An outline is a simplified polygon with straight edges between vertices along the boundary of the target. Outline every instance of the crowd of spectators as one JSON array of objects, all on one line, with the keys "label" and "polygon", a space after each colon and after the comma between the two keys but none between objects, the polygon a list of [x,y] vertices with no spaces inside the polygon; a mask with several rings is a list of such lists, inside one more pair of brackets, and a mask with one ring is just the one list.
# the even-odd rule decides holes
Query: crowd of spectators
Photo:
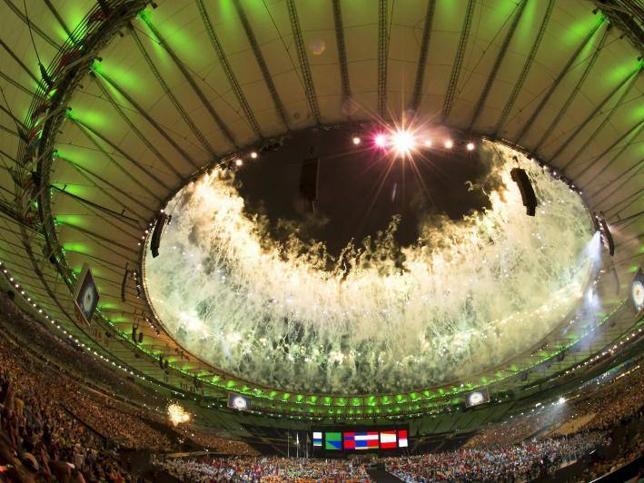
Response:
[{"label": "crowd of spectators", "polygon": [[588,470],[587,478],[589,481],[610,473],[630,463],[644,454],[644,434],[640,434],[636,435],[633,441],[629,441],[628,444],[623,447],[618,448],[616,458],[601,459],[593,464]]},{"label": "crowd of spectators", "polygon": [[580,429],[608,429],[636,415],[641,414],[644,407],[644,370],[637,366],[624,375],[618,377],[611,381],[602,383],[593,391],[581,391],[579,397],[573,401],[575,410],[574,417],[581,417],[585,415],[593,415]]},{"label": "crowd of spectators", "polygon": [[[165,419],[158,407],[159,399],[150,390],[116,372],[106,370],[105,366],[18,311],[5,296],[0,296],[0,325],[15,322],[12,317],[29,327],[31,331],[13,331],[31,334],[32,347],[28,350],[28,342],[0,333],[0,480],[9,475],[18,481],[58,481],[65,482],[104,481],[121,482],[129,478],[118,460],[117,448],[146,449],[161,453],[175,449],[168,432],[158,429]],[[613,379],[601,380],[581,390],[564,405],[540,409],[479,433],[458,451],[383,459],[388,469],[408,483],[447,480],[472,481],[495,481],[528,479],[542,475],[610,443],[611,429],[643,418],[644,396],[644,371],[638,366]],[[303,482],[334,481],[361,482],[370,481],[364,465],[358,461],[260,457],[248,444],[187,426],[176,431],[200,446],[210,448],[219,454],[236,455],[202,460],[161,458],[157,462],[159,467],[183,481],[294,481]],[[640,435],[619,450],[617,460],[596,460],[589,474],[597,475],[610,471],[640,455],[644,446],[644,438]],[[579,421],[571,437],[556,437],[558,424]],[[132,390],[138,404],[129,404],[124,397]],[[156,411],[142,411],[147,403],[158,405]]]},{"label": "crowd of spectators", "polygon": [[602,432],[581,433],[569,438],[547,439],[530,441],[503,447],[498,447],[491,449],[462,449],[457,451],[416,456],[389,458],[385,459],[387,470],[407,483],[423,483],[433,481],[506,481],[529,480],[555,470],[563,464],[573,461],[600,446],[608,444],[611,440]]},{"label": "crowd of spectators", "polygon": [[470,438],[464,446],[467,448],[483,448],[507,446],[516,442],[520,442],[533,435],[542,429],[546,428],[558,422],[562,412],[554,412],[545,408],[539,411],[507,420],[503,423],[499,424],[494,424]]},{"label": "crowd of spectators", "polygon": [[248,456],[259,456],[258,451],[244,441],[221,437],[206,430],[197,428],[193,426],[178,427],[178,429],[186,439],[190,440],[198,446],[208,449],[221,455]]},{"label": "crowd of spectators", "polygon": [[93,395],[93,398],[78,391],[73,398],[74,406],[69,409],[77,418],[120,446],[133,449],[149,449],[155,451],[168,451],[172,449],[172,444],[167,435],[153,428],[139,416],[128,413],[118,408],[114,402],[102,395]]},{"label": "crowd of spectators", "polygon": [[57,384],[56,375],[49,373],[34,360],[24,355],[18,346],[9,347],[4,340],[0,347],[0,433],[0,464],[3,468],[2,478],[7,477],[11,481],[52,481],[69,482],[100,481],[125,482],[124,472],[120,466],[115,455],[109,448],[106,440],[76,419],[61,402],[64,392],[74,390]]},{"label": "crowd of spectators", "polygon": [[[55,365],[60,369],[68,372],[88,385],[96,387],[117,397],[133,400],[150,408],[163,406],[164,400],[149,387],[136,380],[130,375],[126,373],[118,373],[112,370],[102,361],[97,360],[87,349],[80,350],[69,337],[49,327],[44,327],[41,322],[35,320],[20,310],[16,305],[4,292],[0,291],[0,326],[15,339],[18,344],[30,348],[32,352],[47,360],[49,364]],[[109,338],[106,344],[109,348]]]},{"label": "crowd of spectators", "polygon": [[340,460],[302,459],[275,457],[250,458],[246,457],[237,457],[233,458],[218,458],[199,461],[191,459],[187,460],[178,458],[158,462],[158,465],[180,480],[200,483],[213,482],[253,482],[257,481],[268,482],[297,482],[302,483],[333,482],[362,483],[371,481],[363,464],[349,460]]},{"label": "crowd of spectators", "polygon": [[607,430],[641,412],[644,407],[644,370],[638,366],[612,380],[602,380],[594,381],[579,391],[579,393],[561,403],[541,405],[532,411],[527,411],[525,415],[518,415],[500,424],[491,423],[489,427],[481,431],[467,441],[464,447],[473,448],[504,446],[518,442],[537,434],[563,435],[584,430]]}]

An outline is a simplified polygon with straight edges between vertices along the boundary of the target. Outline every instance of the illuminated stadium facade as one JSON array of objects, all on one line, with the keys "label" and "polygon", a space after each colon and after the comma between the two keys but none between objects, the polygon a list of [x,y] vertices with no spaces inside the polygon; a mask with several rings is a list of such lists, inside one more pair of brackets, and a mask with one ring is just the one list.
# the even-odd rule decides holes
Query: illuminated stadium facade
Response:
[{"label": "illuminated stadium facade", "polygon": [[[58,7],[34,4],[27,19],[19,2],[5,0],[11,38],[3,39],[1,126],[2,235],[0,241],[4,288],[17,290],[19,304],[87,352],[168,398],[194,399],[194,412],[202,423],[244,435],[237,422],[305,427],[312,424],[357,424],[414,421],[416,434],[468,428],[503,418],[538,400],[550,398],[640,351],[642,322],[630,299],[631,282],[641,262],[643,108],[642,49],[614,9],[603,10],[590,1],[455,2],[411,1],[256,2],[247,0],[181,2],[113,1],[109,9],[84,1]],[[400,221],[385,215],[378,218],[389,227],[349,250],[336,239],[310,241],[304,222],[324,213],[322,207],[300,209],[287,226],[302,236],[279,239],[274,228],[280,221],[247,204],[245,171],[278,160],[300,168],[309,151],[284,159],[301,145],[323,149],[316,132],[334,132],[333,152],[347,160],[359,155],[396,171],[402,165],[439,179],[457,154],[486,168],[468,190],[483,193],[483,203],[459,217],[419,210],[413,238],[402,243],[394,234]],[[90,266],[101,298],[90,325],[78,321],[72,294],[84,263]],[[510,173],[517,166],[527,171],[539,202],[535,217],[526,216],[521,194]],[[464,409],[467,396],[474,390],[488,390],[492,403],[476,417]],[[231,392],[248,398],[250,411],[239,413],[224,408]],[[152,238],[162,214],[165,222],[157,258],[151,255]],[[617,253],[609,256],[607,234],[599,231],[605,219]],[[403,194],[387,190],[392,204]]]}]

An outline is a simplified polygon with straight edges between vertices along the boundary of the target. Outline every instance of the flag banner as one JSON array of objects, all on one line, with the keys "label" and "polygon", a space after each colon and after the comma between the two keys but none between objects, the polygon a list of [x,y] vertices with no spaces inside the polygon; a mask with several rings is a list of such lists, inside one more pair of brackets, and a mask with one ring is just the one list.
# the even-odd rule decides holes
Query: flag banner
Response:
[{"label": "flag banner", "polygon": [[355,432],[355,446],[356,450],[377,449],[379,448],[379,432]]},{"label": "flag banner", "polygon": [[398,447],[401,448],[407,448],[408,446],[408,434],[407,430],[398,430]]},{"label": "flag banner", "polygon": [[343,446],[345,450],[352,450],[356,449],[355,436],[356,432],[344,432],[343,435]]},{"label": "flag banner", "polygon": [[387,431],[380,431],[380,449],[392,449],[397,447],[397,439],[395,430],[391,430]]},{"label": "flag banner", "polygon": [[322,432],[313,432],[313,446],[316,447],[322,447]]},{"label": "flag banner", "polygon": [[325,449],[330,450],[342,450],[342,434],[339,432],[327,432],[325,435]]}]

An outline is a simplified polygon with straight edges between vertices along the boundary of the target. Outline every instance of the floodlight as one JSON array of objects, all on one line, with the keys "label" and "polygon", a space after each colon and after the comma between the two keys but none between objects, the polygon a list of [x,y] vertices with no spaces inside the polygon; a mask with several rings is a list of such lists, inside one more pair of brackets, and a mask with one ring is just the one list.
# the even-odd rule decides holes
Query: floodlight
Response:
[{"label": "floodlight", "polygon": [[404,130],[397,130],[392,136],[392,146],[394,151],[396,155],[401,157],[408,156],[415,147],[416,145],[416,141],[413,134],[411,132]]}]

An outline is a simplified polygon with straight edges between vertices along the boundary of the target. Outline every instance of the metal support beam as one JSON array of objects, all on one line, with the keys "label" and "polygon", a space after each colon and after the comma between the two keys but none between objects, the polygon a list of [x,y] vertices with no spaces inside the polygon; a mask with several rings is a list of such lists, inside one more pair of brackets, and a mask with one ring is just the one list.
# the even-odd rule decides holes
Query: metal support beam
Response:
[{"label": "metal support beam", "polygon": [[20,137],[19,133],[13,130],[12,129],[1,124],[0,125],[0,131],[3,131],[19,139],[20,139]]},{"label": "metal support beam", "polygon": [[44,2],[47,7],[54,16],[67,35],[69,39],[71,39],[74,43],[76,40],[71,31],[64,20],[54,6],[50,0],[44,0]]},{"label": "metal support beam", "polygon": [[526,6],[528,0],[522,0],[515,10],[517,10],[514,14],[512,22],[500,47],[499,52],[486,81],[478,101],[474,108],[474,112],[467,131],[471,131],[477,121],[486,101],[492,86],[495,80],[506,53]]},{"label": "metal support beam", "polygon": [[[629,175],[633,171],[639,172],[644,166],[644,159],[640,159],[639,161],[616,177],[611,180],[604,185],[599,188],[595,190],[586,190],[588,196],[592,197],[608,188],[610,186],[620,180],[625,176]],[[602,201],[597,201],[598,204]]]},{"label": "metal support beam", "polygon": [[[530,51],[525,61],[522,69],[509,97],[497,122],[494,132],[497,137],[504,126],[510,114],[526,80],[540,46],[548,24],[551,17],[555,2],[555,0],[548,0],[548,4],[537,34]],[[532,2],[537,0],[528,0]]]},{"label": "metal support beam", "polygon": [[143,16],[143,20],[164,49],[169,55],[202,104],[206,109],[212,119],[229,143],[238,148],[237,144],[231,131],[216,111],[183,62],[169,45],[161,34],[147,17]]},{"label": "metal support beam", "polygon": [[[95,138],[95,131],[93,132],[83,125],[79,123],[75,123],[90,142],[96,146],[101,153],[109,159],[119,170],[124,175],[137,186],[158,202],[161,202],[161,198],[146,185],[140,182],[130,171],[126,169],[112,157]],[[153,208],[151,211],[155,211]]]},{"label": "metal support beam", "polygon": [[461,70],[467,46],[474,10],[476,4],[476,0],[468,0],[467,8],[464,18],[462,29],[452,70],[441,113],[441,122],[445,123],[447,120],[451,111],[455,97]]},{"label": "metal support beam", "polygon": [[0,70],[0,79],[2,79],[19,90],[33,99],[42,99],[41,95],[34,92]]},{"label": "metal support beam", "polygon": [[520,145],[522,139],[530,128],[532,127],[543,109],[570,70],[572,66],[586,46],[590,43],[595,34],[603,24],[603,20],[593,27],[593,28],[584,38],[575,50],[553,82],[551,84],[546,93],[540,96],[541,100],[531,115],[526,121],[521,129],[515,138]]},{"label": "metal support beam", "polygon": [[378,70],[377,75],[377,106],[378,114],[384,119],[387,113],[387,76],[388,54],[389,42],[388,9],[388,0],[378,0],[378,49],[377,66]]},{"label": "metal support beam", "polygon": [[[116,241],[112,238],[107,238],[101,235],[77,225],[68,224],[64,226],[79,232],[95,240],[105,243],[109,246],[121,249],[128,253],[132,254],[136,258],[138,255],[138,250],[136,250],[131,247],[122,244]],[[134,262],[134,260],[129,259],[128,256],[119,253],[115,250],[111,251],[114,255],[118,255],[127,260]]]},{"label": "metal support beam", "polygon": [[573,89],[572,93],[566,99],[560,110],[552,120],[547,128],[543,132],[540,138],[532,149],[532,151],[536,153],[545,142],[552,134],[561,119],[565,114],[577,96],[590,73],[598,58],[600,53],[604,47],[611,27],[612,26],[608,25],[590,59],[587,63],[585,68],[581,76]]},{"label": "metal support beam", "polygon": [[[610,145],[603,151],[598,155],[589,163],[583,166],[583,172],[579,174],[579,179],[580,179],[590,174],[590,169],[597,163],[604,158],[605,155],[611,151],[616,147],[623,141],[629,138],[633,135],[633,137],[637,136],[644,126],[644,120],[641,120],[632,127],[626,132],[618,138]],[[625,146],[628,147],[628,141]],[[622,149],[621,153],[625,149]],[[613,159],[611,162],[615,160]]]},{"label": "metal support beam", "polygon": [[[96,213],[101,212],[106,214],[115,218],[120,222],[140,232],[141,228],[139,221],[128,216],[123,213],[118,212],[89,200],[82,197],[66,191],[64,187],[62,188],[52,185],[50,189],[54,190],[58,193],[63,194],[83,205],[95,210]],[[138,240],[139,236],[123,230],[123,232],[134,237],[134,239]]]},{"label": "metal support beam", "polygon": [[332,0],[333,8],[334,24],[335,30],[336,42],[338,53],[341,83],[342,95],[344,101],[350,100],[352,96],[348,69],[344,31],[341,7],[341,0]]},{"label": "metal support beam", "polygon": [[[641,198],[642,193],[644,193],[644,188],[641,188],[636,191],[629,194],[614,204],[610,207],[603,210],[603,212],[607,214],[620,207],[616,214],[610,216],[617,216],[620,210],[624,210]],[[622,203],[630,202],[626,205],[621,207]]]},{"label": "metal support beam", "polygon": [[[151,179],[170,192],[171,187],[152,172],[128,154],[117,144],[109,139],[98,131],[77,119],[70,119],[80,127],[108,145],[144,173]],[[150,190],[146,189],[156,200],[162,200],[157,194]]]},{"label": "metal support beam", "polygon": [[114,109],[128,126],[131,132],[133,132],[139,139],[163,164],[170,172],[174,173],[179,180],[183,179],[182,175],[176,168],[152,143],[129,118],[118,103],[113,98],[103,84],[96,77],[96,75],[91,75],[97,85],[102,93],[104,98],[108,100]]},{"label": "metal support beam", "polygon": [[[24,133],[27,129],[20,119],[18,119],[8,107],[7,105],[6,109],[3,105],[0,104],[0,111],[4,112],[12,119],[19,131],[22,130]],[[2,92],[2,88],[0,86],[0,92]]]},{"label": "metal support beam", "polygon": [[[640,174],[639,173],[644,167],[644,160],[640,160],[639,162],[620,175],[619,177],[613,180],[603,187],[597,192],[594,194],[604,194],[601,198],[593,201],[593,204],[598,206],[600,205],[632,180],[635,179],[639,179]],[[635,167],[634,173],[630,176],[623,180],[612,189],[606,193],[602,192],[609,186],[621,178],[629,173]]]},{"label": "metal support beam", "polygon": [[[150,116],[148,112],[144,109],[125,91],[112,79],[105,73],[102,72],[97,75],[97,79],[101,79],[108,83],[113,88],[132,105],[141,116],[145,118],[148,122],[173,148],[179,152],[184,159],[194,167],[198,169],[198,166],[194,159],[173,139],[168,134],[155,119]],[[112,99],[110,95],[109,99]]]},{"label": "metal support beam", "polygon": [[[118,205],[122,206],[124,210],[128,209],[139,217],[143,221],[148,219],[149,215],[143,215],[132,208],[124,204],[122,199],[117,198],[114,194],[115,193],[119,194],[150,213],[154,213],[154,211],[139,200],[122,189],[118,186],[108,181],[99,175],[86,168],[81,166],[66,158],[58,157],[66,162],[78,172],[83,178],[87,180],[99,189],[104,194],[111,199]],[[93,178],[97,179],[103,184],[109,188],[109,191],[101,187],[95,182]]]},{"label": "metal support beam", "polygon": [[11,48],[0,38],[0,44],[4,49],[29,77],[38,85],[41,90],[46,91],[46,89],[41,79],[37,77],[34,73],[32,73],[19,56],[15,54]]},{"label": "metal support beam", "polygon": [[197,0],[197,5],[207,32],[211,43],[235,96],[245,115],[246,120],[253,131],[259,138],[264,138],[253,111],[250,106],[229,63],[226,55],[215,31],[203,0]]},{"label": "metal support beam", "polygon": [[602,121],[593,131],[588,137],[586,142],[581,144],[577,151],[572,155],[570,156],[568,162],[562,167],[562,171],[566,169],[579,158],[580,154],[587,148],[594,139],[597,139],[598,134],[604,128],[621,105],[624,100],[628,95],[632,88],[636,84],[637,75],[636,75],[622,93],[617,101],[609,111]]},{"label": "metal support beam", "polygon": [[[644,211],[639,211],[639,212],[629,215],[628,216],[624,218],[620,218],[619,215],[617,220],[611,220],[611,223],[618,226],[624,223],[628,223],[628,222],[636,219],[643,215],[644,215]],[[640,256],[644,256],[644,252],[637,255]],[[641,192],[636,194],[639,194],[643,191],[641,190],[639,191]]]},{"label": "metal support beam", "polygon": [[422,98],[427,59],[431,37],[431,32],[436,2],[436,0],[428,0],[424,23],[423,32],[422,36],[414,86],[411,101],[409,107],[415,112],[418,108]]},{"label": "metal support beam", "polygon": [[300,70],[303,78],[306,98],[310,110],[317,124],[321,124],[321,117],[313,80],[308,59],[305,48],[300,24],[294,0],[287,0],[287,5],[290,23],[298,57]]},{"label": "metal support beam", "polygon": [[278,93],[267,65],[249,21],[241,5],[240,0],[232,0],[237,12],[238,16],[241,22],[251,48],[267,88],[271,96],[275,108],[284,126],[289,129],[288,119],[284,105]]},{"label": "metal support beam", "polygon": [[195,124],[178,100],[172,92],[145,49],[135,29],[129,24],[129,31],[148,66],[162,88],[164,92],[193,134],[203,147],[211,156],[215,157],[215,152],[213,148],[199,128]]},{"label": "metal support beam", "polygon": [[30,19],[10,0],[4,0],[7,5],[19,18],[21,20],[38,35],[55,49],[56,53],[60,50],[61,46],[57,43],[50,37],[41,29]]},{"label": "metal support beam", "polygon": [[[611,159],[605,162],[601,169],[597,173],[593,173],[593,179],[599,179],[610,166],[635,142],[633,141],[629,141],[622,146],[615,154]],[[631,140],[635,140],[638,136],[644,127],[644,121],[632,134],[630,137]],[[581,176],[587,172],[587,168],[584,166],[584,172]]]}]

